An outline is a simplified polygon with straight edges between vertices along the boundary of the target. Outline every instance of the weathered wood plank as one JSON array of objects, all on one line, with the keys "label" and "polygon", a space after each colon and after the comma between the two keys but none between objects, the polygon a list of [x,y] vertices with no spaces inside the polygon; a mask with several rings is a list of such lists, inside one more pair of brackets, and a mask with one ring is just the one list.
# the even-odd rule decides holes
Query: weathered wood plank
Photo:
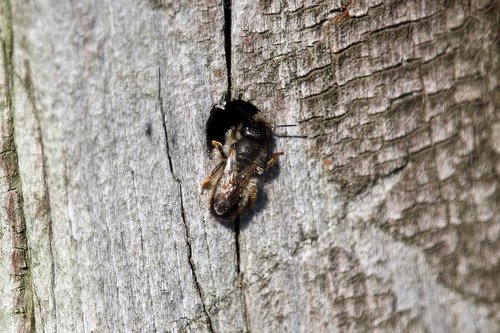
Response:
[{"label": "weathered wood plank", "polygon": [[[494,1],[314,1],[122,1],[109,3],[0,0],[2,56],[0,62],[0,222],[0,326],[11,331],[94,332],[360,332],[495,332],[499,330],[499,196],[498,185],[500,144],[498,108],[498,4]],[[210,109],[221,102],[228,89],[228,73],[232,95],[253,102],[273,124],[300,124],[296,127],[276,129],[283,134],[308,136],[278,139],[275,150],[284,151],[278,167],[269,172],[252,213],[242,215],[238,226],[224,226],[209,216],[205,197],[198,194],[200,182],[213,166],[205,151],[205,123]],[[232,38],[224,44],[224,31]]]},{"label": "weathered wood plank", "polygon": [[115,2],[96,4],[91,2],[63,3],[55,1],[28,2],[13,1],[15,85],[15,127],[25,205],[36,312],[36,329],[42,331],[227,331],[239,331],[243,322],[237,290],[235,239],[231,230],[209,222],[205,199],[199,196],[199,183],[208,169],[204,143],[204,123],[212,106],[219,101],[227,89],[226,69],[223,41],[223,8],[219,2]]},{"label": "weathered wood plank", "polygon": [[498,53],[495,46],[498,28],[498,2],[488,1],[473,4],[461,1],[343,1],[349,6],[342,8],[341,1],[234,1],[233,6],[233,56],[232,73],[234,93],[254,102],[277,124],[300,123],[300,128],[289,133],[307,135],[308,139],[278,139],[277,146],[286,153],[280,164],[279,176],[265,186],[266,199],[259,203],[266,208],[246,220],[240,236],[241,264],[250,331],[332,332],[393,331],[463,332],[478,331],[493,332],[498,330],[499,263],[499,240],[498,141],[493,134],[498,128]]}]

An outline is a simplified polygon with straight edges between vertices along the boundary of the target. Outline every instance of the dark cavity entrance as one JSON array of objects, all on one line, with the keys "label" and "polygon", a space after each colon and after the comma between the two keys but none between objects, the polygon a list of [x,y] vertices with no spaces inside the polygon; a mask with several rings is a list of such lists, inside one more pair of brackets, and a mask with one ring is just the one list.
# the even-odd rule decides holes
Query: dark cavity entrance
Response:
[{"label": "dark cavity entrance", "polygon": [[214,140],[224,144],[225,138],[225,134],[231,127],[236,126],[248,119],[256,115],[259,111],[255,106],[248,102],[240,100],[234,100],[227,103],[224,109],[217,107],[212,108],[211,112],[206,124],[206,142],[209,153],[212,149],[211,141]]}]

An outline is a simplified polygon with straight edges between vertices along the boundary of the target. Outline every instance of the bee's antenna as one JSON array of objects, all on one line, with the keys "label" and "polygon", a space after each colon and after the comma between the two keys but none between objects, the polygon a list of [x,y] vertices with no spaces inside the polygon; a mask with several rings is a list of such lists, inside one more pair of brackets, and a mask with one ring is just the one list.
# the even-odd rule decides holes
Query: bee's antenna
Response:
[{"label": "bee's antenna", "polygon": [[[299,135],[294,135],[278,134],[274,134],[276,133],[272,134],[276,137],[281,138],[307,138],[307,136]],[[293,124],[285,124],[283,125],[278,125],[272,126],[273,130],[275,128],[292,127],[295,127],[299,125]]]},{"label": "bee's antenna", "polygon": [[282,138],[308,138],[308,136],[304,135],[282,135],[274,134],[275,137]]},{"label": "bee's antenna", "polygon": [[[273,133],[274,136],[280,138],[307,138],[307,136],[299,135],[293,135],[277,134]],[[276,128],[292,127],[296,127],[299,125],[295,124],[284,124],[282,125],[276,125],[272,126],[273,129]]]}]

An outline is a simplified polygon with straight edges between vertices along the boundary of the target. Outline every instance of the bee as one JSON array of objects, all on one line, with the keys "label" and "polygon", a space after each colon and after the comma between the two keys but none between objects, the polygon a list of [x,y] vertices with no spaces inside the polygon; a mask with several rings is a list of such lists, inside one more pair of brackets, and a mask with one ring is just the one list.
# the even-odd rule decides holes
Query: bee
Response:
[{"label": "bee", "polygon": [[224,144],[215,140],[210,141],[214,152],[219,162],[212,171],[203,181],[201,186],[202,190],[210,189],[210,211],[217,218],[224,221],[234,220],[243,210],[252,208],[256,197],[259,177],[277,161],[278,156],[284,152],[270,153],[270,145],[273,134],[271,126],[264,120],[254,117],[250,117],[233,126],[226,132]]}]

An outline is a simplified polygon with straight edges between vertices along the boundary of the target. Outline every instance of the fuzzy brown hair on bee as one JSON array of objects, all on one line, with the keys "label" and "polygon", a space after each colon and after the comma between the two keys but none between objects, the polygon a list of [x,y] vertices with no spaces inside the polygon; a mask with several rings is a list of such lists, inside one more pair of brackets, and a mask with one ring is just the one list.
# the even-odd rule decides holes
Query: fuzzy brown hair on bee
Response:
[{"label": "fuzzy brown hair on bee", "polygon": [[202,182],[202,191],[210,188],[210,211],[217,218],[224,221],[234,220],[246,207],[251,209],[256,198],[259,177],[276,162],[277,158],[282,152],[270,154],[270,144],[273,133],[268,123],[261,119],[252,117],[232,127],[226,132],[224,144],[218,141],[212,140],[213,151],[218,163],[209,175]]}]

